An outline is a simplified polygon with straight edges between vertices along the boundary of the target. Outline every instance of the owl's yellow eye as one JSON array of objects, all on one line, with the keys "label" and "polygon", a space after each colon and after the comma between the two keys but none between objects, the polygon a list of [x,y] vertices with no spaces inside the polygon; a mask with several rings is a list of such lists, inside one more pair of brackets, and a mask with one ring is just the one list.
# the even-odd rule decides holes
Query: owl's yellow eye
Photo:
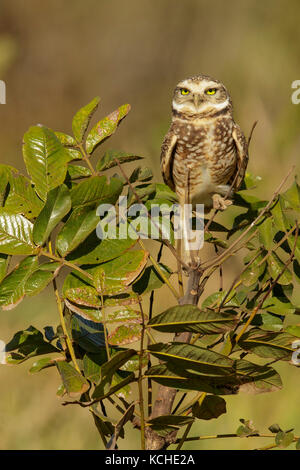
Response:
[{"label": "owl's yellow eye", "polygon": [[216,88],[211,88],[207,90],[206,89],[206,94],[210,95],[214,95],[216,92]]},{"label": "owl's yellow eye", "polygon": [[187,89],[183,88],[181,90],[181,94],[183,95],[187,95],[191,92]]}]

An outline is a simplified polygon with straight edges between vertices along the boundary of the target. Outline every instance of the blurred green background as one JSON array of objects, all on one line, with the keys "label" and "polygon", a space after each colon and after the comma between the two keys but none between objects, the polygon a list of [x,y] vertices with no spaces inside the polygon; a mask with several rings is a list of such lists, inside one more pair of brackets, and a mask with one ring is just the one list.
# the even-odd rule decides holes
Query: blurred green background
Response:
[{"label": "blurred green background", "polygon": [[[249,170],[264,179],[258,191],[261,196],[267,199],[293,164],[299,172],[300,128],[300,107],[291,103],[291,83],[300,77],[300,32],[299,28],[300,0],[227,0],[184,0],[63,0],[0,0],[0,78],[7,83],[7,105],[0,105],[0,162],[24,169],[21,147],[23,135],[30,125],[41,123],[55,129],[70,133],[73,113],[97,95],[101,95],[101,107],[96,116],[102,117],[126,101],[132,105],[131,113],[107,146],[145,156],[157,179],[161,179],[159,165],[160,146],[170,120],[170,106],[173,88],[180,79],[201,73],[208,74],[224,82],[232,95],[236,119],[247,135],[256,119],[258,123],[251,145]],[[31,377],[28,372],[30,364],[26,363],[16,367],[0,365],[0,449],[101,449],[101,444],[88,411],[78,407],[62,407],[55,393],[60,379],[52,368]],[[300,371],[290,366],[280,366],[285,387],[283,391],[268,395],[251,396],[243,395],[227,398],[228,414],[209,422],[201,421],[193,427],[191,435],[236,432],[239,418],[252,419],[261,432],[274,422],[279,422],[285,430],[296,425],[298,436],[300,432],[300,408],[299,403]],[[2,311],[0,322],[1,339],[8,341],[13,333],[32,324],[38,327],[57,323],[57,314],[50,290],[37,298],[23,301],[14,311]],[[245,449],[263,445],[270,440],[256,438],[195,442],[185,448]],[[127,439],[120,442],[120,449],[136,449],[139,444],[138,435],[127,426]],[[157,312],[169,304],[168,291],[162,291],[156,303]],[[233,262],[228,273],[237,271],[239,265]]]}]

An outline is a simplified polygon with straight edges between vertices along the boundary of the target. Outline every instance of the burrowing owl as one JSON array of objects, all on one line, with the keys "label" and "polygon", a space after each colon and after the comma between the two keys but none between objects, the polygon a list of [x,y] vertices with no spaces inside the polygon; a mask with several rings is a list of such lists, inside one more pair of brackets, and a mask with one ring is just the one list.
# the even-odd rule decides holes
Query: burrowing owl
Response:
[{"label": "burrowing owl", "polygon": [[248,152],[247,143],[241,129],[234,121],[232,104],[230,96],[225,86],[219,81],[204,75],[200,75],[181,81],[175,88],[172,105],[172,121],[171,126],[163,142],[161,156],[161,167],[164,180],[167,185],[177,193],[180,205],[188,201],[194,204],[204,204],[205,212],[209,211],[212,207],[223,210],[232,202],[224,197],[231,197],[233,192],[239,188],[244,177],[248,160]]}]

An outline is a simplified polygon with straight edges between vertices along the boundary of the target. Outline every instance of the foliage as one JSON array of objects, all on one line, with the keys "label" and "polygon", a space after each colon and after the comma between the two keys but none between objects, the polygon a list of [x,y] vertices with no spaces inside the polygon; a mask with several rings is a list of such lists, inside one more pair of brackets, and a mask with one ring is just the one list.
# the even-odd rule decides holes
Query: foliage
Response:
[{"label": "foliage", "polygon": [[[286,191],[282,191],[284,180],[269,202],[257,198],[252,192],[259,180],[247,173],[242,189],[235,196],[233,221],[227,226],[215,221],[216,212],[205,223],[205,244],[215,248],[217,254],[186,270],[189,278],[197,277],[198,281],[194,287],[196,302],[188,302],[188,293],[178,292],[175,281],[181,277],[181,260],[175,250],[173,227],[168,238],[161,227],[155,242],[159,248],[158,259],[146,250],[142,236],[129,237],[129,229],[139,233],[140,227],[130,209],[135,202],[144,203],[149,211],[151,204],[171,205],[177,198],[166,185],[153,182],[151,169],[137,166],[128,178],[122,165],[142,158],[136,154],[107,149],[94,168],[90,157],[115,131],[131,107],[125,104],[87,130],[100,99],[95,98],[75,114],[72,122],[73,136],[38,125],[30,128],[24,136],[23,155],[29,177],[24,176],[11,166],[0,165],[0,304],[3,310],[11,310],[26,296],[36,296],[52,283],[59,314],[59,326],[45,326],[43,333],[32,326],[16,333],[6,347],[8,364],[17,364],[36,357],[29,370],[33,374],[50,367],[56,367],[62,382],[57,394],[64,399],[63,405],[77,404],[90,410],[104,445],[109,449],[117,448],[118,439],[124,437],[124,426],[128,421],[141,430],[141,446],[151,448],[152,439],[160,441],[162,446],[177,443],[179,449],[185,441],[199,439],[186,437],[195,420],[216,419],[227,411],[224,396],[241,392],[258,394],[280,390],[283,384],[273,364],[279,361],[288,361],[295,369],[295,343],[300,336],[300,328],[297,323],[300,307],[296,294],[300,281],[300,243],[297,219],[300,207],[300,188],[296,179]],[[127,195],[129,224],[125,226],[126,236],[99,240],[96,227],[104,217],[96,212],[100,204],[116,204],[120,195]],[[177,391],[170,402],[172,409],[164,413],[156,414],[157,401],[148,390],[148,416],[145,408],[143,384],[150,386],[152,381],[161,384],[157,395],[166,386]],[[228,288],[223,287],[223,264],[238,252],[242,253],[244,266]],[[153,293],[164,286],[174,295],[175,304],[162,312],[153,312]],[[295,442],[299,449],[299,441],[290,430],[282,431],[277,424],[269,428],[275,437],[274,446],[284,448]],[[255,429],[250,421],[242,420],[235,437],[265,436]],[[215,271],[220,272],[220,290],[205,298],[206,284]],[[179,269],[175,273],[161,261],[162,247],[177,258]],[[117,423],[106,414],[106,403],[111,403],[122,415]],[[136,386],[139,399],[137,404],[131,397]],[[149,310],[144,311],[148,294],[150,298]],[[176,437],[182,426],[185,430],[181,438]],[[178,404],[173,406],[175,395],[180,397]],[[120,221],[116,231],[125,230]],[[172,342],[166,334],[176,334]],[[57,277],[63,280],[58,289]]]}]

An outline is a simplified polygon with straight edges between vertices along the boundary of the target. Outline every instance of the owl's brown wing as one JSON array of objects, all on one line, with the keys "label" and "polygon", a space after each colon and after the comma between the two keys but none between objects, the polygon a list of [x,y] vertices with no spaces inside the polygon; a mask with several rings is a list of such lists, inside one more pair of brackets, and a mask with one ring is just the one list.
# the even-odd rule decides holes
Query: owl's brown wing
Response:
[{"label": "owl's brown wing", "polygon": [[175,187],[173,177],[173,165],[174,155],[176,148],[177,140],[177,136],[172,132],[171,128],[166,135],[162,145],[161,152],[161,169],[163,178],[165,183],[175,192]]},{"label": "owl's brown wing", "polygon": [[243,181],[245,175],[249,157],[248,156],[248,145],[245,137],[239,126],[236,123],[233,128],[232,135],[235,143],[237,154],[237,162],[236,169],[232,176],[230,183],[231,185],[233,182],[233,187],[234,191],[238,191]]}]

